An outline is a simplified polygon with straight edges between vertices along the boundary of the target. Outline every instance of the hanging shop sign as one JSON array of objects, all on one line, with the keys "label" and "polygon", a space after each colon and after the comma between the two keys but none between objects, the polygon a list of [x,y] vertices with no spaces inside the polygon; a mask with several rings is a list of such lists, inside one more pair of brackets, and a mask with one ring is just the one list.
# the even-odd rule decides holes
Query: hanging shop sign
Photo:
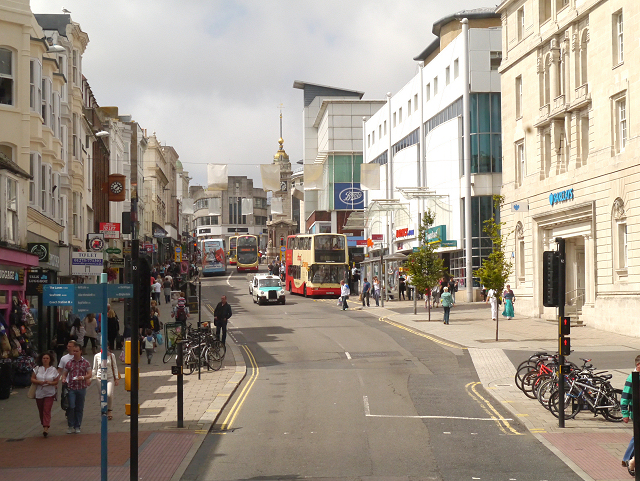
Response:
[{"label": "hanging shop sign", "polygon": [[15,266],[11,266],[5,265],[0,264],[0,284],[5,285],[23,285],[24,279],[24,268],[20,268]]},{"label": "hanging shop sign", "polygon": [[[107,248],[106,251],[109,254],[119,254],[122,252],[121,249],[113,247],[109,247],[111,248]],[[129,249],[129,255],[130,253],[130,247]],[[126,251],[126,248],[125,249]]]},{"label": "hanging shop sign", "polygon": [[125,258],[113,256],[109,258],[109,266],[113,268],[123,268],[125,267],[125,263],[124,259]]},{"label": "hanging shop sign", "polygon": [[152,223],[152,227],[153,235],[154,238],[163,238],[167,237],[168,233],[167,232],[163,227],[158,224],[154,223]]},{"label": "hanging shop sign", "polygon": [[91,233],[87,235],[87,249],[93,252],[102,252],[105,247],[104,235],[100,233]]},{"label": "hanging shop sign", "polygon": [[429,228],[427,234],[427,242],[430,244],[442,242],[444,240],[446,240],[446,225],[440,225]]},{"label": "hanging shop sign", "polygon": [[551,206],[552,206],[574,199],[574,190],[575,189],[571,188],[566,190],[549,194],[549,200]]},{"label": "hanging shop sign", "polygon": [[94,252],[72,252],[72,275],[77,275],[81,276],[86,275],[100,275],[103,271],[103,257],[102,253]]},{"label": "hanging shop sign", "polygon": [[99,231],[103,234],[105,239],[120,239],[120,223],[99,223]]},{"label": "hanging shop sign", "polygon": [[28,243],[27,248],[30,253],[36,255],[38,258],[39,262],[49,262],[50,250],[48,243],[37,242],[39,243]]},{"label": "hanging shop sign", "polygon": [[38,269],[37,269],[27,271],[27,276],[26,295],[37,295],[43,293],[43,286],[52,283],[54,277],[54,273],[53,271]]}]

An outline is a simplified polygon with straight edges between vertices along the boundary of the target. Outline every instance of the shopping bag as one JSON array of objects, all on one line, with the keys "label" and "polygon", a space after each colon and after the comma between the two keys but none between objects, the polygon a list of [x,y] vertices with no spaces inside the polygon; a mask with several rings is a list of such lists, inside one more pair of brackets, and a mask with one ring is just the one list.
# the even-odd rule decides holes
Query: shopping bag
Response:
[{"label": "shopping bag", "polygon": [[36,391],[36,385],[33,383],[32,383],[27,393],[27,397],[30,399],[35,399]]},{"label": "shopping bag", "polygon": [[162,334],[159,331],[156,336],[156,341],[159,346],[162,345],[163,345],[164,342]]},{"label": "shopping bag", "polygon": [[61,395],[61,409],[66,411],[67,410],[69,406],[68,393],[69,392],[68,385],[65,383],[62,384]]}]

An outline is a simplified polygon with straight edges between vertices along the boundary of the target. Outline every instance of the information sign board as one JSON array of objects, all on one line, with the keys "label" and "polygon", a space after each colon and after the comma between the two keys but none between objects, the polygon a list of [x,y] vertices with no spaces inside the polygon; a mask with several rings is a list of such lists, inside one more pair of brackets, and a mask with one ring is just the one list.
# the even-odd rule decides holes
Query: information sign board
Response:
[{"label": "information sign board", "polygon": [[103,233],[105,239],[120,239],[120,223],[100,223],[99,225],[100,229],[100,233]]},{"label": "information sign board", "polygon": [[74,305],[75,291],[76,285],[70,284],[52,284],[43,286],[43,304],[46,306],[63,306]]},{"label": "information sign board", "polygon": [[75,313],[82,318],[90,313],[101,313],[103,310],[105,301],[103,296],[105,284],[79,284],[76,285],[74,314]]},{"label": "information sign board", "polygon": [[132,298],[134,294],[133,291],[133,284],[109,284],[107,288],[107,297],[112,298]]}]

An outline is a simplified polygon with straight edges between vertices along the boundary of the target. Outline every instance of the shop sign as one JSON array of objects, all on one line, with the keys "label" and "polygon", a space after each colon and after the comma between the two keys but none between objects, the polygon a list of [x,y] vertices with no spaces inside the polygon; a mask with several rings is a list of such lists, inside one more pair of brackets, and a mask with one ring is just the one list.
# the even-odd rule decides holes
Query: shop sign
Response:
[{"label": "shop sign", "polygon": [[367,244],[367,240],[365,239],[361,240],[356,240],[356,246],[366,246]]},{"label": "shop sign", "polygon": [[168,234],[166,230],[159,225],[155,223],[152,223],[152,227],[153,235],[154,238],[163,238],[167,237]]},{"label": "shop sign", "polygon": [[26,295],[37,295],[43,293],[43,286],[47,284],[51,284],[52,278],[52,271],[46,270],[27,270],[27,276]]},{"label": "shop sign", "polygon": [[347,210],[364,209],[364,194],[360,187],[360,183],[347,183],[334,183],[334,210]]},{"label": "shop sign", "polygon": [[123,268],[125,267],[124,258],[118,257],[110,257],[109,260],[109,266],[112,268]]},{"label": "shop sign", "polygon": [[105,246],[104,235],[100,233],[91,233],[87,235],[87,248],[94,252],[102,252]]},{"label": "shop sign", "polygon": [[417,247],[413,247],[412,250],[412,252],[418,252],[419,248]]},{"label": "shop sign", "polygon": [[383,241],[384,237],[384,234],[372,234],[371,237],[372,240],[375,241]]},{"label": "shop sign", "polygon": [[[115,247],[111,247],[106,249],[106,253],[111,254],[119,254],[122,252],[121,249]],[[130,247],[129,250],[130,252]]]},{"label": "shop sign", "polygon": [[396,239],[414,236],[414,229],[404,228],[402,229],[397,229],[396,232]]},{"label": "shop sign", "polygon": [[177,245],[174,249],[174,261],[177,262],[182,262],[182,248],[178,246]]},{"label": "shop sign", "polygon": [[99,231],[104,234],[105,239],[120,239],[120,223],[99,223]]},{"label": "shop sign", "polygon": [[521,201],[519,202],[513,202],[511,205],[511,210],[514,212],[528,211],[529,210],[529,206],[528,201]]},{"label": "shop sign", "polygon": [[0,265],[0,284],[7,285],[23,285],[24,277],[24,268],[19,268],[14,266]]},{"label": "shop sign", "polygon": [[49,243],[37,242],[39,243],[28,243],[27,248],[30,253],[36,255],[38,258],[39,262],[49,262]]},{"label": "shop sign", "polygon": [[549,199],[550,205],[553,206],[559,203],[565,202],[574,199],[574,195],[573,188],[571,188],[566,190],[550,194]]},{"label": "shop sign", "polygon": [[153,253],[154,251],[154,245],[151,243],[145,243],[144,245],[144,249],[145,249],[147,253]]},{"label": "shop sign", "polygon": [[440,247],[457,247],[457,240],[442,240],[440,244]]},{"label": "shop sign", "polygon": [[427,236],[427,241],[429,244],[441,242],[446,239],[446,225],[438,225],[440,226],[435,226],[428,229]]},{"label": "shop sign", "polygon": [[100,275],[103,271],[103,258],[101,253],[93,252],[72,252],[72,275]]}]

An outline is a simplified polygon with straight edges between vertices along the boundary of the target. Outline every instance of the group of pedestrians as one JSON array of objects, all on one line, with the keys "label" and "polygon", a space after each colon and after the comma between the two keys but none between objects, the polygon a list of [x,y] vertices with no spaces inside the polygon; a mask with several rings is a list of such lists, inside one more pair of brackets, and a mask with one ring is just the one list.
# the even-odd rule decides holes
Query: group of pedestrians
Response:
[{"label": "group of pedestrians", "polygon": [[485,303],[489,303],[491,307],[491,316],[493,321],[497,321],[498,317],[498,307],[504,300],[504,309],[501,315],[510,320],[515,316],[514,308],[515,298],[515,294],[508,284],[501,297],[497,290],[493,289],[489,289],[486,293]]},{"label": "group of pedestrians", "polygon": [[270,275],[279,276],[282,281],[286,280],[285,279],[285,275],[286,269],[285,262],[272,261],[268,266],[268,270]]},{"label": "group of pedestrians", "polygon": [[363,279],[362,292],[362,307],[370,307],[370,298],[373,297],[375,301],[377,307],[379,307],[380,293],[380,283],[378,277],[374,276],[371,284],[366,277]]}]

